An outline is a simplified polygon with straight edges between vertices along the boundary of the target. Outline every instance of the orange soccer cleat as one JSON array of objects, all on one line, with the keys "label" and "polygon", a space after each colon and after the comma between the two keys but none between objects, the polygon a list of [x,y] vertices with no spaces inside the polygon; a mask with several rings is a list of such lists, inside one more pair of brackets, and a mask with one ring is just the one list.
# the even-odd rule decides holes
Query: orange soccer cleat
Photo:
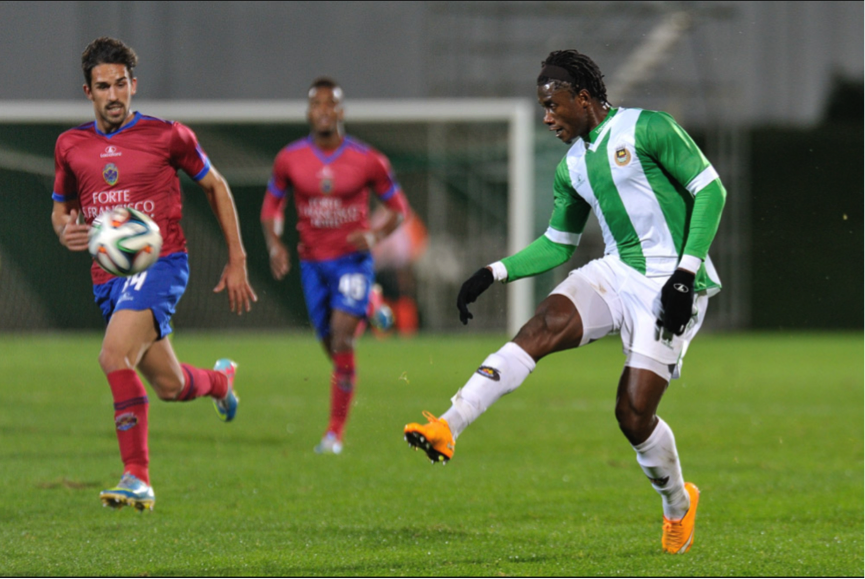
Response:
[{"label": "orange soccer cleat", "polygon": [[413,423],[406,425],[404,429],[404,438],[410,446],[416,449],[419,448],[425,451],[427,455],[434,464],[438,462],[445,464],[452,458],[455,445],[451,430],[446,420],[437,418],[427,411],[423,411],[423,415],[429,422],[424,425]]},{"label": "orange soccer cleat", "polygon": [[693,483],[687,482],[685,487],[690,499],[690,505],[688,511],[682,519],[677,521],[672,521],[664,517],[663,523],[662,546],[665,551],[672,554],[679,554],[686,553],[692,547],[695,528],[695,521],[700,495],[700,491]]}]

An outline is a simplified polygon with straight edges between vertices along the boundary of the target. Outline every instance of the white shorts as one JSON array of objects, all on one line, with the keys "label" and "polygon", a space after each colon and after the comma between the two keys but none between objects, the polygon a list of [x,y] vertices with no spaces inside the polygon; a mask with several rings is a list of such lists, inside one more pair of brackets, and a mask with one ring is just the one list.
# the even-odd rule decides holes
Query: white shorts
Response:
[{"label": "white shorts", "polygon": [[660,292],[668,277],[649,278],[626,265],[617,256],[609,255],[592,261],[579,269],[570,272],[569,276],[550,293],[567,296],[575,305],[583,321],[583,336],[581,346],[611,334],[620,333],[624,352],[629,358],[634,354],[649,358],[670,368],[673,379],[679,377],[683,358],[690,342],[697,333],[704,319],[709,297],[703,292],[698,293],[695,302],[695,313],[682,336],[676,336],[665,332],[656,325],[660,311]]}]

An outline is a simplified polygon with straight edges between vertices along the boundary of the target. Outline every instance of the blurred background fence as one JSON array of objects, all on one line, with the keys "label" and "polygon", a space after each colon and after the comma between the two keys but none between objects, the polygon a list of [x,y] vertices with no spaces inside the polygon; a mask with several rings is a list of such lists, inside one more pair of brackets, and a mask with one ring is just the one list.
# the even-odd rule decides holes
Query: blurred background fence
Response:
[{"label": "blurred background fence", "polygon": [[[438,122],[404,119],[391,122],[352,120],[351,110],[374,98],[404,104],[439,98],[532,99],[539,62],[553,49],[575,47],[592,56],[605,73],[612,104],[670,111],[695,138],[718,170],[728,190],[728,202],[712,254],[726,287],[713,301],[707,325],[711,329],[862,328],[863,244],[863,9],[861,3],[501,2],[220,3],[203,12],[194,3],[142,2],[115,3],[71,2],[57,5],[38,2],[0,5],[4,26],[0,47],[5,51],[0,70],[8,80],[0,88],[0,331],[97,328],[103,323],[91,302],[87,257],[60,248],[50,228],[54,141],[64,129],[93,117],[80,91],[79,53],[94,36],[120,36],[139,51],[139,97],[155,103],[173,100],[284,99],[286,107],[296,107],[312,78],[325,73],[336,77],[347,90],[347,131],[388,155],[414,209],[427,225],[430,237],[426,254],[414,267],[422,331],[456,330],[455,294],[464,276],[508,253],[515,210],[507,201],[514,187],[509,123],[505,121]],[[257,216],[273,158],[282,145],[307,133],[303,122],[190,122],[205,149],[232,185],[241,219],[253,283],[262,299],[251,315],[238,320],[228,314],[224,297],[211,294],[226,257],[218,227],[200,190],[186,178],[184,225],[190,244],[192,279],[174,322],[186,328],[308,328],[296,270],[279,285],[270,278]],[[528,186],[531,238],[543,232],[550,214],[553,170],[567,149],[544,130],[536,107],[533,134],[528,137],[533,177]],[[505,288],[496,287],[476,306],[475,331],[504,331],[510,306]],[[36,98],[77,104],[82,112],[79,121],[16,117]],[[593,219],[570,268],[600,255],[603,246]],[[568,271],[565,266],[536,279],[530,300],[537,303]],[[297,239],[290,225],[286,236],[292,245]]]}]

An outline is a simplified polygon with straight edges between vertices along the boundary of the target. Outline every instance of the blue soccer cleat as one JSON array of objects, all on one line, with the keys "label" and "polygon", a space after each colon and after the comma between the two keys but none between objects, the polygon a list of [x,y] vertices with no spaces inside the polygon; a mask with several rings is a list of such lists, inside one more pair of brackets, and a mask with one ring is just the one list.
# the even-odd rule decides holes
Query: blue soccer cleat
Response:
[{"label": "blue soccer cleat", "polygon": [[217,361],[213,369],[224,374],[225,374],[228,380],[228,391],[226,396],[221,399],[214,399],[213,402],[217,413],[221,420],[228,422],[233,420],[237,410],[239,399],[233,387],[237,364],[228,358],[224,358]]},{"label": "blue soccer cleat", "polygon": [[102,491],[99,496],[103,506],[119,509],[126,505],[134,507],[139,511],[146,509],[153,510],[155,502],[155,495],[152,487],[136,477],[128,473],[125,473],[116,487]]},{"label": "blue soccer cleat", "polygon": [[373,314],[369,319],[371,325],[377,330],[383,332],[387,332],[393,328],[395,321],[395,317],[392,309],[386,304],[383,303],[374,310]]}]

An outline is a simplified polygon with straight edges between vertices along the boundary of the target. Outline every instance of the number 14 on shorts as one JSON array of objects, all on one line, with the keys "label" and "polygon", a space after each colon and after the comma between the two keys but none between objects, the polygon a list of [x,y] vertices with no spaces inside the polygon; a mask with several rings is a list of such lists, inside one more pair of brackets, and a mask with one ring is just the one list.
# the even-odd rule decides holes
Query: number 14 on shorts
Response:
[{"label": "number 14 on shorts", "polygon": [[121,291],[124,292],[132,286],[135,291],[140,291],[141,288],[147,276],[147,271],[143,271],[127,278],[123,286]]}]

